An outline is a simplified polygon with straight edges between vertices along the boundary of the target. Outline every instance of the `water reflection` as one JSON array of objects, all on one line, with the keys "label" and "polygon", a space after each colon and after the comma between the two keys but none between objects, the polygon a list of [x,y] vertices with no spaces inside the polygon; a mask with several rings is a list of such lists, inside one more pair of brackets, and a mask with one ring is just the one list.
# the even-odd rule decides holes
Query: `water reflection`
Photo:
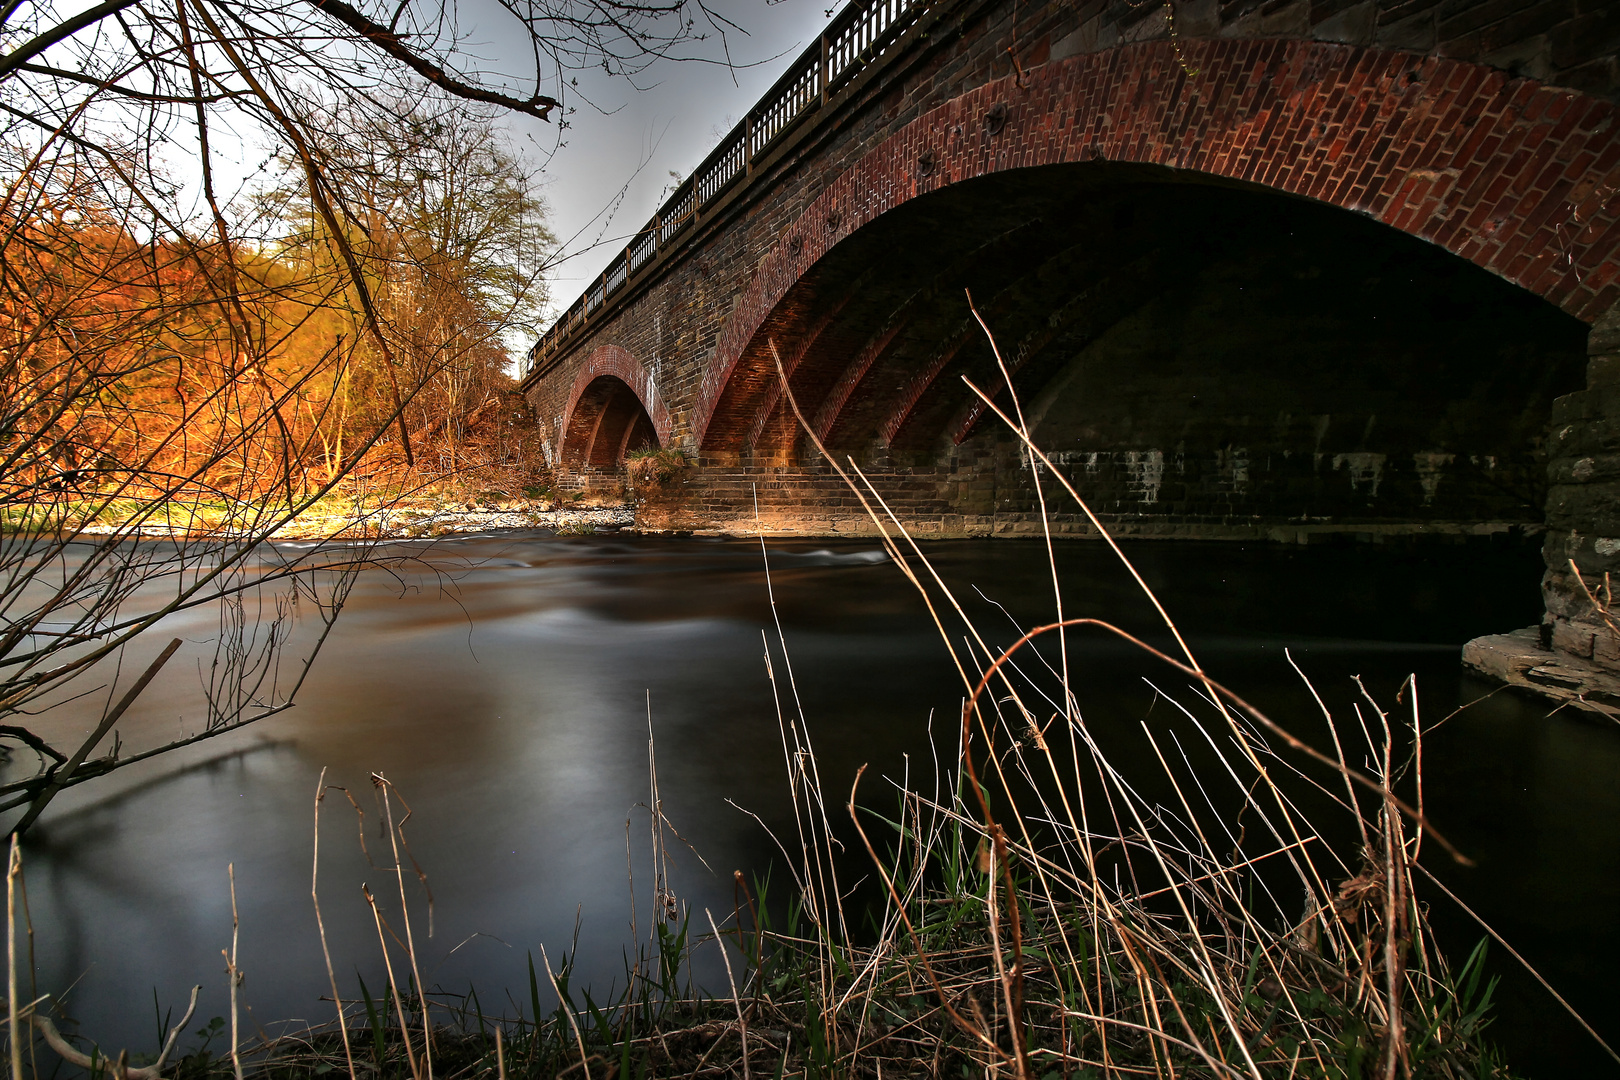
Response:
[{"label": "water reflection", "polygon": [[[385,773],[412,804],[411,843],[433,886],[436,926],[424,976],[456,990],[475,982],[488,1004],[526,981],[525,952],[568,950],[577,930],[585,974],[604,983],[619,975],[630,924],[628,855],[643,876],[649,712],[667,814],[719,874],[680,852],[675,887],[692,904],[731,911],[730,869],[763,869],[775,849],[745,808],[785,825],[784,767],[761,631],[773,626],[758,542],[498,537],[411,548],[424,559],[405,574],[365,577],[294,710],[246,731],[60,797],[27,859],[42,991],[73,986],[72,1010],[105,1045],[155,1046],[151,1002],[181,1005],[191,983],[205,983],[202,1018],[225,1011],[221,950],[231,934],[226,863],[236,864],[246,1000],[257,1022],[329,1015],[310,897],[313,794],[321,768],[370,808],[369,772]],[[1538,556],[1531,544],[1313,549],[1141,543],[1131,547],[1212,670],[1278,717],[1310,715],[1314,708],[1282,655],[1288,646],[1336,708],[1348,705],[1355,673],[1387,701],[1408,673],[1416,671],[1431,722],[1489,689],[1459,673],[1456,649],[1466,637],[1535,621]],[[1430,742],[1430,811],[1481,866],[1436,868],[1531,953],[1596,1022],[1609,1016],[1600,975],[1620,960],[1620,784],[1620,732],[1501,693],[1451,719]],[[927,769],[930,714],[951,728],[962,691],[919,600],[872,544],[777,544],[770,552],[774,595],[828,788],[840,796],[862,762],[878,774]],[[937,546],[938,565],[988,635],[1004,641],[1051,612],[1050,579],[1038,546],[997,541]],[[347,993],[357,970],[378,987],[382,963],[359,883],[386,884],[360,853],[352,811],[330,799],[323,815],[321,893],[338,972]],[[1599,1074],[1601,1065],[1543,996],[1504,964],[1502,1038],[1541,1076]],[[1116,643],[1077,635],[1070,656],[1089,720],[1100,728],[1150,715],[1156,695],[1141,677],[1165,680]],[[1162,639],[1139,595],[1098,544],[1060,548],[1068,611],[1100,616]],[[145,698],[124,726],[128,741],[173,731],[190,704],[182,695]],[[1437,920],[1464,953],[1479,936],[1435,904]]]}]

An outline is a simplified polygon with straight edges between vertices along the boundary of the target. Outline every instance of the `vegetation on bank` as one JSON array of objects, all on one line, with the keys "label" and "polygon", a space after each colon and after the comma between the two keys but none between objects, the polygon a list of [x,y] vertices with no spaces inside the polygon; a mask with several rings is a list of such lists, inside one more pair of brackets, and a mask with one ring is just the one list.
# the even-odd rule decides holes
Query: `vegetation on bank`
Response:
[{"label": "vegetation on bank", "polygon": [[659,449],[654,448],[631,451],[626,456],[625,467],[632,486],[648,492],[656,492],[674,484],[690,470],[693,462],[684,451],[677,448]]},{"label": "vegetation on bank", "polygon": [[[1143,734],[1160,751],[1161,774],[1122,776],[1083,719],[1029,711],[1056,673],[1035,671],[1054,658],[1015,649],[981,656],[984,672],[962,718],[960,757],[936,783],[897,783],[889,796],[862,799],[861,777],[844,798],[822,789],[804,717],[781,717],[798,836],[778,837],[791,864],[787,897],[738,873],[730,912],[694,911],[673,890],[668,855],[673,833],[662,819],[653,775],[653,920],[614,995],[575,983],[572,957],[530,956],[527,985],[504,993],[417,993],[424,898],[401,825],[408,809],[385,779],[375,777],[386,884],[371,895],[389,982],[344,988],[341,1020],[264,1041],[233,1040],[237,1018],[178,1024],[180,1050],[159,1072],[173,1076],[589,1077],[1029,1077],[1427,1077],[1457,1079],[1511,1076],[1487,1042],[1493,982],[1484,976],[1484,942],[1452,966],[1427,925],[1421,847],[1445,842],[1395,791],[1420,784],[1421,720],[1364,701],[1359,724],[1327,727],[1339,769],[1304,768],[1268,719],[1208,680],[1192,675],[1176,717]],[[82,1040],[73,1051],[89,1071],[118,1076],[117,1058]],[[1346,820],[1313,823],[1298,807],[1316,788]],[[705,953],[723,953],[721,984],[696,987],[692,972]],[[857,877],[875,872],[878,888],[870,906],[846,903]],[[349,792],[320,787],[315,809],[318,848],[323,799]],[[843,839],[870,860],[865,867],[837,852]],[[1343,763],[1363,755],[1376,766],[1365,777]],[[1334,837],[1358,838],[1341,854]]]},{"label": "vegetation on bank", "polygon": [[[546,484],[530,484],[517,491],[442,482],[407,490],[397,484],[378,489],[348,484],[313,501],[269,535],[268,539],[351,540],[447,535],[469,527],[510,528],[548,527],[559,513],[629,508],[625,501],[577,491],[555,491]],[[27,536],[205,537],[256,533],[266,512],[262,505],[220,500],[170,501],[157,513],[134,500],[86,501],[0,510],[0,535]]]}]

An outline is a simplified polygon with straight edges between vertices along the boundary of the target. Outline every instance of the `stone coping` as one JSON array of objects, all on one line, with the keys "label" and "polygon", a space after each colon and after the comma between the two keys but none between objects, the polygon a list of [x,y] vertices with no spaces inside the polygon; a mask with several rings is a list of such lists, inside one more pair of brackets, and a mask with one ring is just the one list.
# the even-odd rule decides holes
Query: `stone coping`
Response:
[{"label": "stone coping", "polygon": [[1585,660],[1543,648],[1540,627],[1529,627],[1511,633],[1485,636],[1470,641],[1462,649],[1462,662],[1466,668],[1513,688],[1531,692],[1565,705],[1620,721],[1620,679]]}]

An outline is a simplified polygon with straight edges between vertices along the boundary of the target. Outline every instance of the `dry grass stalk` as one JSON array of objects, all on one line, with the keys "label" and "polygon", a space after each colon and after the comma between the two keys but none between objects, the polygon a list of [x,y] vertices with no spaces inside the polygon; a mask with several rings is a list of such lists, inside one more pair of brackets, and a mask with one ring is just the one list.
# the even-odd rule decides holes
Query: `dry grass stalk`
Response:
[{"label": "dry grass stalk", "polygon": [[732,1002],[736,1012],[741,1050],[741,1061],[743,1080],[751,1080],[749,1064],[748,1033],[747,1023],[738,993],[729,952],[725,947],[723,938],[710,910],[706,908],[705,912],[716,941],[719,945],[732,995]]},{"label": "dry grass stalk", "polygon": [[[1446,1076],[1480,1061],[1473,1032],[1444,1031],[1441,1015],[1458,996],[1411,893],[1412,868],[1425,833],[1463,859],[1421,812],[1421,729],[1415,720],[1410,755],[1401,761],[1385,713],[1373,706],[1384,734],[1366,747],[1378,770],[1370,778],[1348,768],[1337,728],[1329,720],[1336,756],[1323,755],[1208,677],[1163,607],[1074,489],[1031,440],[1015,403],[1016,421],[976,388],[979,398],[1018,434],[1031,456],[1061,480],[1138,582],[1188,659],[1183,665],[1114,627],[1093,620],[1060,618],[996,655],[982,646],[981,675],[963,711],[961,767],[981,812],[970,820],[957,804],[934,807],[975,828],[986,853],[983,901],[995,977],[1012,1026],[986,1065],[1015,1056],[1019,1073],[1028,1075],[1019,1010],[1028,997],[1018,948],[1003,963],[1000,926],[1017,942],[1023,927],[1017,912],[1085,910],[1094,948],[1109,940],[1130,972],[1140,1023],[1099,1008],[1060,1010],[1065,1019],[1088,1017],[1097,1026],[1072,1045],[1067,1030],[1044,1053],[1070,1066],[1120,1071],[1121,1038],[1109,1039],[1109,1026],[1148,1034],[1146,1063],[1159,1075],[1176,1075],[1175,1050],[1193,1055],[1181,1068],[1259,1077],[1276,1068],[1332,1075],[1339,1051],[1321,1041],[1326,1034],[1376,1050],[1380,1074],[1414,1074],[1413,1053],[1436,1055]],[[1034,724],[1025,686],[981,711],[978,699],[1015,652],[1039,633],[1089,625],[1111,631],[1191,677],[1204,703],[1214,707],[1239,754],[1230,759],[1194,714],[1183,708],[1268,831],[1275,848],[1256,857],[1223,859],[1199,818],[1221,818],[1184,750],[1182,768],[1173,767],[1144,725],[1183,816],[1176,822],[1120,778],[1077,716],[1056,716],[1043,728]],[[1353,814],[1363,839],[1360,873],[1325,849],[1277,777],[1299,772],[1265,742],[1265,733],[1341,774],[1348,798],[1336,800]],[[883,501],[872,485],[857,486],[805,423],[806,434],[865,504],[889,552],[939,614],[900,550],[900,538],[925,567],[927,561],[891,512],[887,521],[871,509]],[[1032,922],[1031,936],[1065,959],[1071,988],[1118,1001],[1119,971],[1084,970],[1066,933],[1054,938]],[[974,1021],[961,1017],[939,975],[941,953],[923,947],[913,920],[901,919],[942,1008],[965,1030],[983,1037],[984,1012],[967,988]],[[1275,892],[1253,873],[1261,859],[1285,858],[1308,905],[1303,920],[1284,919]],[[1034,794],[1039,811],[1020,814],[1015,838],[994,817],[969,744],[978,736],[999,797],[1015,808]],[[1089,756],[1113,823],[1113,836],[1097,835],[1088,822],[1080,767]],[[1046,731],[1062,718],[1069,729],[1075,784],[1067,788]],[[1095,838],[1118,850],[1112,869],[1129,873],[1129,885],[1107,888]],[[1417,808],[1395,794],[1395,785],[1415,765]],[[1368,820],[1355,799],[1357,785],[1377,794],[1378,816]],[[906,907],[892,876],[867,840],[895,908]],[[1145,896],[1173,895],[1174,917],[1142,907]],[[1070,1050],[1090,1033],[1101,1057],[1090,1061]],[[1064,646],[1060,679],[1066,712],[1073,702]],[[1039,822],[1057,838],[1037,846],[1026,823]],[[1062,815],[1042,795],[1042,779],[1062,793]],[[1167,882],[1160,890],[1143,890],[1140,882],[1149,867]],[[778,358],[784,396],[803,421]],[[1046,767],[1035,771],[1025,750],[1031,743]],[[1195,812],[1191,791],[1203,797],[1211,814]],[[1374,975],[1382,978],[1382,994],[1365,994]],[[1341,1007],[1333,1017],[1317,1015],[1328,1001]],[[1417,823],[1417,834],[1407,839],[1403,815]],[[1015,860],[1029,869],[1020,882],[1011,867]],[[927,575],[959,612],[932,570]],[[1168,1018],[1182,1030],[1174,1037],[1164,1027]]]},{"label": "dry grass stalk", "polygon": [[[423,1048],[422,1061],[425,1080],[433,1080],[431,1021],[425,998],[421,996],[424,985],[421,976],[404,884],[404,870],[399,856],[404,826],[411,814],[410,807],[401,801],[407,811],[396,827],[393,816],[391,795],[395,793],[391,784],[382,774],[372,773],[372,782],[381,793],[386,823],[394,861],[392,872],[397,881],[401,906],[401,919],[405,932],[405,945],[413,977],[413,986],[417,989],[423,1033]],[[432,914],[431,893],[429,893],[429,936],[432,937]],[[426,879],[419,866],[416,870],[419,880],[426,888]]]},{"label": "dry grass stalk", "polygon": [[238,995],[243,976],[237,966],[237,955],[239,928],[233,862],[228,867],[232,916],[232,929],[231,946],[228,953],[222,950],[226,960],[229,990],[230,1012],[230,1054],[235,1080],[244,1080],[240,1053]]},{"label": "dry grass stalk", "polygon": [[[578,1047],[580,1060],[579,1065],[587,1080],[591,1080],[589,1065],[590,1057],[587,1053],[578,1022],[571,1008],[563,1008]],[[548,979],[560,1002],[565,1000],[549,961],[543,944],[541,947],[542,959]]]},{"label": "dry grass stalk", "polygon": [[417,1058],[404,1012],[403,998],[399,991],[398,983],[394,975],[393,963],[384,930],[384,921],[375,899],[367,885],[361,884],[362,892],[372,912],[384,958],[389,988],[393,998],[398,1018],[400,1036],[405,1049],[413,1080],[422,1080]]},{"label": "dry grass stalk", "polygon": [[7,936],[8,958],[8,1023],[10,1043],[11,1080],[22,1080],[22,1062],[18,999],[16,928],[16,887],[20,866],[19,836],[13,832],[9,849],[7,877],[7,909],[8,917]]},{"label": "dry grass stalk", "polygon": [[325,780],[327,770],[323,767],[318,782],[314,801],[311,894],[321,946],[333,1000],[337,1007],[337,1021],[350,1080],[358,1080],[356,1072],[346,1019],[342,1005],[327,939],[318,893],[318,879],[320,848],[320,809],[327,791]]}]

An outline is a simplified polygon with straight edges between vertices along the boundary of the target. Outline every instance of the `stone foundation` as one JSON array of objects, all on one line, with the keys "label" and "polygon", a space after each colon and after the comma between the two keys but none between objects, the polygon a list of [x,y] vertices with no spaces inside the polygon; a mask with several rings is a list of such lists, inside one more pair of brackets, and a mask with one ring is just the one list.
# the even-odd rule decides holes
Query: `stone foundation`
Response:
[{"label": "stone foundation", "polygon": [[1462,656],[1464,666],[1477,673],[1517,689],[1529,691],[1583,711],[1620,720],[1620,680],[1611,669],[1548,647],[1543,643],[1542,627],[1529,627],[1512,633],[1478,638],[1465,645]]},{"label": "stone foundation", "polygon": [[[1014,446],[1005,443],[976,450],[939,464],[911,466],[871,460],[856,467],[871,487],[864,502],[826,463],[791,465],[705,459],[666,488],[638,492],[638,527],[649,530],[816,536],[869,536],[878,534],[872,512],[894,533],[896,518],[911,535],[933,539],[1005,536],[1100,538],[1100,532],[1054,478],[1043,474],[1044,512],[1029,470],[1021,466]],[[1324,467],[1311,484],[1318,509],[1339,512],[1302,514],[1289,485],[1304,485],[1312,473],[1271,477],[1258,462],[1244,491],[1188,465],[1178,482],[1173,462],[1150,500],[1140,487],[1138,471],[1117,462],[1108,467],[1063,466],[1104,527],[1113,535],[1141,538],[1253,541],[1305,544],[1342,540],[1378,543],[1387,538],[1421,535],[1457,537],[1540,532],[1540,523],[1527,516],[1489,514],[1491,507],[1468,500],[1426,514],[1386,496],[1381,516],[1363,500],[1326,498],[1340,486],[1348,496],[1355,493],[1345,472]],[[570,475],[569,485],[604,496],[622,488],[623,476],[596,470]]]},{"label": "stone foundation", "polygon": [[1589,334],[1588,388],[1556,399],[1553,409],[1549,447],[1549,488],[1543,586],[1546,610],[1539,639],[1562,657],[1592,665],[1593,669],[1620,676],[1620,622],[1606,613],[1613,604],[1613,586],[1620,586],[1620,310],[1619,306],[1597,320]]}]

